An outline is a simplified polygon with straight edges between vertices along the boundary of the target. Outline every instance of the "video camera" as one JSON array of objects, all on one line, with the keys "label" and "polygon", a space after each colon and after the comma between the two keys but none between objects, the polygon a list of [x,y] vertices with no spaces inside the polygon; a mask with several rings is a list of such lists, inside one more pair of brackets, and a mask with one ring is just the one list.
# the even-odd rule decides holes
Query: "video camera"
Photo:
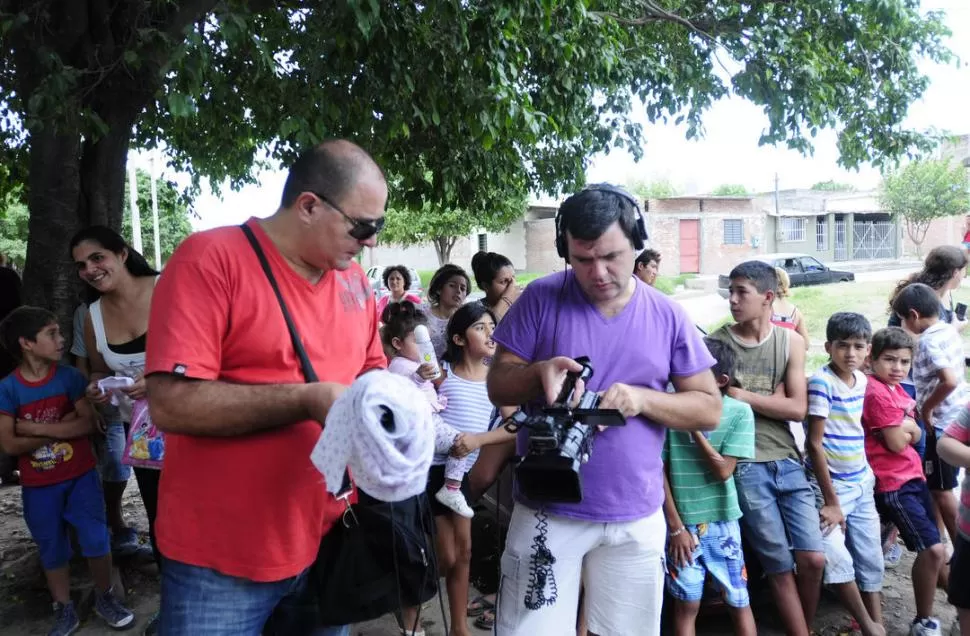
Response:
[{"label": "video camera", "polygon": [[519,461],[515,469],[516,480],[520,493],[532,502],[577,503],[583,500],[582,482],[579,472],[580,466],[590,458],[593,433],[601,426],[623,426],[627,422],[619,410],[598,408],[601,398],[596,392],[586,391],[576,408],[570,408],[577,379],[586,382],[594,375],[588,356],[575,359],[583,368],[579,373],[569,373],[556,403],[535,415],[528,415],[521,411],[514,413],[506,427],[511,433],[525,427],[529,432],[528,448],[525,455]]}]

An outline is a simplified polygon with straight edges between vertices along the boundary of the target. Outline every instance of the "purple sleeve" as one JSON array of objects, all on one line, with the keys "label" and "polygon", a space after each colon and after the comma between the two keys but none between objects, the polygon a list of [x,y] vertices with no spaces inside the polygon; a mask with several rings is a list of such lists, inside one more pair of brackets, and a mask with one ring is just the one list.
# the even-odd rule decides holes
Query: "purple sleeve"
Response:
[{"label": "purple sleeve", "polygon": [[534,362],[537,344],[539,339],[540,309],[543,303],[549,304],[548,299],[542,299],[542,293],[543,287],[534,283],[527,286],[515,303],[511,306],[497,327],[493,335],[493,339],[507,350],[529,363]]},{"label": "purple sleeve", "polygon": [[673,305],[675,329],[671,346],[671,376],[688,377],[710,369],[716,362],[708,350],[701,333],[690,320],[682,307],[674,303]]}]

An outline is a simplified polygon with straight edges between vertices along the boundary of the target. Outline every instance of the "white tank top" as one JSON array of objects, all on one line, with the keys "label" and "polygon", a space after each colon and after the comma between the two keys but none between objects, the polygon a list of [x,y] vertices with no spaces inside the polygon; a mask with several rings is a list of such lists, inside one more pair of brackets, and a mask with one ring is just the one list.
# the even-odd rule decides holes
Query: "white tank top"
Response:
[{"label": "white tank top", "polygon": [[[120,354],[111,350],[107,342],[100,299],[90,305],[89,311],[96,340],[96,348],[113,374],[135,378],[144,372],[145,364],[145,353],[127,354]],[[130,422],[133,404],[132,400],[128,398],[123,398],[118,408],[123,421]]]}]

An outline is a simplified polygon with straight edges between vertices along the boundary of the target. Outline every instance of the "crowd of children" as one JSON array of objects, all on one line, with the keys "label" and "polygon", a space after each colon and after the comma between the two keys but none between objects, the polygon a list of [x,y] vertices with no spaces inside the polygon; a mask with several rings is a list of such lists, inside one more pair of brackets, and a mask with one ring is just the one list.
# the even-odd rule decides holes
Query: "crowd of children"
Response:
[{"label": "crowd of children", "polygon": [[[731,271],[730,304],[735,323],[716,331],[707,342],[717,362],[714,372],[725,396],[721,426],[712,434],[668,432],[667,446],[668,589],[674,600],[675,633],[691,635],[707,574],[719,585],[739,634],[756,633],[749,609],[739,526],[768,579],[787,634],[810,634],[822,582],[834,589],[863,635],[884,635],[881,600],[884,569],[879,520],[895,525],[907,549],[916,554],[911,574],[916,611],[909,628],[912,636],[941,635],[941,626],[933,609],[938,581],[948,582],[949,601],[957,608],[961,633],[970,635],[970,537],[970,487],[965,480],[958,517],[943,520],[953,526],[954,556],[949,571],[926,475],[942,462],[955,480],[956,469],[970,467],[970,415],[961,336],[940,317],[940,296],[925,284],[912,283],[896,294],[892,307],[905,328],[889,327],[873,333],[867,318],[855,312],[839,312],[830,317],[825,334],[828,363],[807,380],[803,376],[805,343],[795,332],[771,325],[777,274],[766,264],[748,261]],[[937,437],[940,461],[924,464],[915,447],[923,435]],[[804,458],[788,422],[805,422]],[[913,400],[901,385],[912,367],[917,399]]]},{"label": "crowd of children", "polygon": [[[941,479],[955,485],[957,469],[970,469],[970,389],[965,382],[962,339],[941,316],[939,297],[929,286],[915,282],[897,292],[892,307],[903,326],[873,331],[865,316],[851,312],[837,312],[827,321],[825,349],[830,361],[809,378],[804,377],[805,341],[795,330],[773,325],[773,302],[778,284],[777,273],[767,264],[747,261],[731,271],[730,304],[734,321],[705,340],[716,362],[713,372],[724,397],[721,425],[711,433],[669,431],[664,450],[669,569],[666,587],[673,603],[674,633],[692,635],[708,577],[718,585],[738,634],[757,634],[748,592],[742,533],[768,580],[787,634],[809,635],[823,584],[832,587],[864,636],[885,635],[880,599],[885,569],[879,522],[894,524],[907,549],[916,554],[911,578],[916,610],[909,633],[920,636],[942,633],[933,609],[938,581],[949,581],[949,601],[957,608],[964,636],[970,632],[970,534],[970,484],[964,482],[958,514],[944,517],[955,551],[949,569],[926,473],[949,471]],[[38,546],[58,620],[54,633],[71,633],[79,623],[69,595],[70,524],[95,580],[97,613],[112,627],[126,627],[134,618],[112,592],[109,533],[90,438],[98,421],[84,396],[85,380],[75,369],[60,365],[64,344],[55,317],[45,310],[22,306],[0,324],[1,343],[20,360],[16,371],[0,381],[0,447],[20,458],[25,520]],[[412,378],[436,410],[438,442],[428,490],[438,521],[438,558],[448,589],[453,623],[460,634],[466,609],[471,538],[467,475],[477,449],[509,438],[489,429],[494,416],[485,386],[496,316],[482,303],[466,303],[448,320],[446,356],[441,371],[419,358],[414,332],[428,318],[406,300],[389,304],[381,318],[390,371]],[[916,449],[924,437],[935,440],[936,458],[925,463]],[[805,422],[805,447],[799,448],[790,423]],[[916,400],[901,386],[912,369]]]}]

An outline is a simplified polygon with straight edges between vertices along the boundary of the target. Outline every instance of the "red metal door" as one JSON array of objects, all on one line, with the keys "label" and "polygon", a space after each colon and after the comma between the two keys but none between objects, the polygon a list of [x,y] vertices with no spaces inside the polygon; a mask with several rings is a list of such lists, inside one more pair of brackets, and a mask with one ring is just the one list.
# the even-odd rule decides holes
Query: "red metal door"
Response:
[{"label": "red metal door", "polygon": [[679,223],[679,235],[680,273],[700,273],[700,225],[699,220],[693,219],[689,220],[683,219]]}]

